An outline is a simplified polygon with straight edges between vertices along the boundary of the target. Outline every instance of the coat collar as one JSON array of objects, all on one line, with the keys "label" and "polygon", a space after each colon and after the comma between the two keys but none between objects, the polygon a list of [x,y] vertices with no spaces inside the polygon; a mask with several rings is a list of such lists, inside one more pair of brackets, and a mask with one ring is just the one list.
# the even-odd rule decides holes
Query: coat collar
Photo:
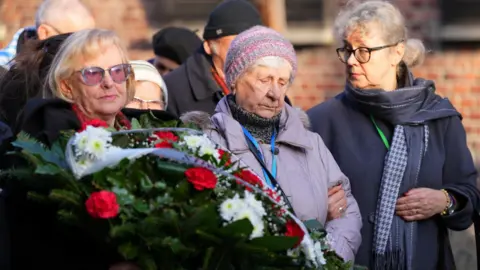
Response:
[{"label": "coat collar", "polygon": [[[211,119],[214,126],[224,137],[229,149],[234,152],[242,152],[248,150],[248,146],[240,123],[233,118],[226,96],[218,104],[214,114]],[[282,110],[282,114],[280,119],[279,134],[277,138],[277,143],[287,145],[291,147],[309,150],[314,149],[309,139],[308,132],[309,132],[302,122],[298,112],[293,108],[287,104],[285,104]]]},{"label": "coat collar", "polygon": [[210,58],[201,47],[192,56],[188,58],[185,64],[186,72],[189,84],[195,99],[196,100],[212,99],[212,96],[218,92],[222,93],[221,89],[215,81],[211,72],[212,67]]}]

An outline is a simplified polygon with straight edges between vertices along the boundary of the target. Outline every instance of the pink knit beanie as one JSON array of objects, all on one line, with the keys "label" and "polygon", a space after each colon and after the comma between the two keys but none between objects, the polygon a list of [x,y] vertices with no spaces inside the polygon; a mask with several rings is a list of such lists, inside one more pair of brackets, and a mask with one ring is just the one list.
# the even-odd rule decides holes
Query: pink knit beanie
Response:
[{"label": "pink knit beanie", "polygon": [[242,73],[257,60],[267,56],[277,56],[286,60],[292,65],[292,71],[291,82],[293,80],[297,70],[297,63],[296,54],[292,44],[279,33],[272,29],[262,26],[255,26],[239,34],[232,42],[227,53],[224,70],[227,86],[231,87]]}]

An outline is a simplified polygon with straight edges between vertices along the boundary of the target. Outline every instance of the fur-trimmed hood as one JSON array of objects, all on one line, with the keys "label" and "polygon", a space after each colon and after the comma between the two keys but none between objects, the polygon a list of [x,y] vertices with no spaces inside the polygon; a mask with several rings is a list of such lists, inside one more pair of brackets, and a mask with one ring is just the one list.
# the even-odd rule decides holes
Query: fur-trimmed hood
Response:
[{"label": "fur-trimmed hood", "polygon": [[[183,123],[196,125],[202,129],[210,129],[214,128],[211,119],[212,115],[206,112],[200,111],[191,111],[183,114],[180,118]],[[305,111],[300,108],[296,107],[291,108],[297,111],[298,116],[306,129],[310,130],[311,126],[309,118]],[[290,105],[285,104],[286,107]]]}]

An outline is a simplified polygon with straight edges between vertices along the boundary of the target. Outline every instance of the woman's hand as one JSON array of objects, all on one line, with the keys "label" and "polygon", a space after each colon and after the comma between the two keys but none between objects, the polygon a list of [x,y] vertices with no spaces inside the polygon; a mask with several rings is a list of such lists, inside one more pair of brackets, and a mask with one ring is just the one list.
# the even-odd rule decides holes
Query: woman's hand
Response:
[{"label": "woman's hand", "polygon": [[402,218],[407,221],[415,221],[427,219],[433,216],[433,215],[441,213],[445,209],[447,205],[447,199],[443,191],[426,188],[415,188],[405,193],[404,196],[397,200],[396,209],[396,214]]},{"label": "woman's hand", "polygon": [[342,217],[342,216],[345,211],[347,206],[347,202],[344,190],[343,189],[341,184],[340,184],[329,189],[328,194],[328,208],[327,221],[328,221]]}]

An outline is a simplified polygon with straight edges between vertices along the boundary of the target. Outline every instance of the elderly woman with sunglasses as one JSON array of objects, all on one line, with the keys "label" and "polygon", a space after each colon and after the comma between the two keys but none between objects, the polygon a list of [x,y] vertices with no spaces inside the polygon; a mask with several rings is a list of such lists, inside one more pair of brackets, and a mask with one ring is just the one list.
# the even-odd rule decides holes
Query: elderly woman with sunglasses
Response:
[{"label": "elderly woman with sunglasses", "polygon": [[[31,100],[27,103],[22,119],[22,130],[48,145],[57,139],[62,130],[79,130],[88,120],[97,119],[116,129],[126,129],[131,125],[121,110],[134,96],[134,80],[127,56],[127,51],[122,45],[118,36],[113,31],[94,29],[76,32],[65,40],[53,61],[47,77],[47,90],[52,92],[56,98],[51,99]],[[111,265],[121,260],[116,251],[93,241],[85,232],[76,227],[69,227],[58,220],[54,206],[47,205],[40,207],[27,199],[26,192],[21,186],[20,181],[13,181],[11,186],[6,188],[9,231],[13,269],[107,269]]]},{"label": "elderly woman with sunglasses", "polygon": [[115,33],[105,30],[94,29],[80,31],[73,34],[65,40],[53,61],[46,80],[47,82],[45,90],[52,94],[45,93],[45,97],[54,95],[55,99],[31,100],[26,106],[22,118],[22,129],[28,133],[44,142],[49,143],[56,139],[59,131],[67,129],[78,129],[86,122],[93,119],[101,120],[110,126],[119,129],[130,128],[130,123],[120,110],[133,99],[135,91],[134,78],[131,67],[128,62],[126,50]]},{"label": "elderly woman with sunglasses", "polygon": [[448,229],[463,230],[472,225],[472,216],[479,195],[476,186],[476,171],[466,141],[466,136],[460,115],[450,102],[435,93],[434,81],[414,77],[409,68],[420,63],[425,53],[422,42],[408,38],[404,18],[395,6],[385,1],[369,1],[361,4],[348,6],[337,18],[335,28],[342,43],[337,51],[339,59],[344,63],[347,79],[344,92],[334,98],[311,109],[308,113],[312,122],[312,129],[320,134],[342,170],[350,179],[353,194],[357,200],[363,217],[362,243],[355,262],[371,269],[455,269],[454,262],[448,236]]},{"label": "elderly woman with sunglasses", "polygon": [[[184,115],[182,120],[199,124],[212,140],[228,149],[261,177],[266,185],[280,189],[297,216],[303,221],[314,220],[324,225],[334,240],[334,250],[347,261],[353,260],[357,249],[361,242],[360,231],[362,224],[357,204],[350,192],[349,181],[339,169],[335,161],[319,136],[306,128],[308,116],[284,103],[285,95],[295,76],[297,64],[295,51],[291,43],[274,30],[259,25],[239,34],[233,41],[228,51],[225,66],[226,81],[233,94],[224,97],[219,103],[213,116],[199,112],[191,112]],[[339,204],[333,207],[333,211],[340,214],[337,219],[329,220],[328,188],[340,184],[347,200],[339,200]]]}]

